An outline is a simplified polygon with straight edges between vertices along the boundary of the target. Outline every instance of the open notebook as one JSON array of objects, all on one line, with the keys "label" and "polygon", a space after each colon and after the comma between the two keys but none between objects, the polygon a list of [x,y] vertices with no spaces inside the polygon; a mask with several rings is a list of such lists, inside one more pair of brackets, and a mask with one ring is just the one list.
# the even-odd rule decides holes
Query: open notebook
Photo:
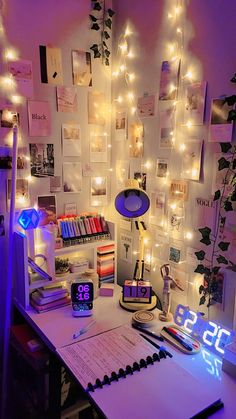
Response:
[{"label": "open notebook", "polygon": [[58,349],[59,355],[86,391],[89,391],[92,398],[107,418],[112,419],[130,418],[135,419],[153,419],[157,418],[174,419],[185,419],[194,417],[198,413],[211,406],[211,410],[215,411],[220,404],[212,405],[221,399],[208,391],[205,386],[175,362],[173,358],[165,357],[164,352],[154,354],[155,348],[140,336],[138,332],[127,326],[122,326],[112,330],[71,345]]}]

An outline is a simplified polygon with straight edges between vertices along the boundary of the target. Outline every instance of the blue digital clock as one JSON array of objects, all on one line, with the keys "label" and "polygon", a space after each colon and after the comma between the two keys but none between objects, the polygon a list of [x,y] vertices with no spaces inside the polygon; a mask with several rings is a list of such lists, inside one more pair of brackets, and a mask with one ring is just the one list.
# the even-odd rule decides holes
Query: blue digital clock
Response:
[{"label": "blue digital clock", "polygon": [[177,325],[181,326],[190,334],[199,340],[211,350],[222,356],[224,355],[224,347],[232,341],[235,333],[231,330],[223,328],[218,324],[212,321],[208,321],[204,319],[201,313],[197,313],[189,309],[189,307],[179,304],[176,309],[174,320]]}]

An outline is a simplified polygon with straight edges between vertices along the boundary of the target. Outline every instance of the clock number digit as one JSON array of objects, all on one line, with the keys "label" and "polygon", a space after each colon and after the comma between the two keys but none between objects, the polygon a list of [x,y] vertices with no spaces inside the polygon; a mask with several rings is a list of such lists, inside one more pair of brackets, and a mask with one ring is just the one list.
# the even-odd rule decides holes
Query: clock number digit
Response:
[{"label": "clock number digit", "polygon": [[89,294],[90,293],[86,292],[84,294],[84,300],[89,300]]},{"label": "clock number digit", "polygon": [[187,318],[184,323],[184,327],[188,333],[192,333],[193,329],[193,326],[196,324],[198,317],[196,313],[190,310],[189,309],[189,314],[191,317],[192,318]]},{"label": "clock number digit", "polygon": [[230,342],[230,339],[231,333],[225,329],[224,330],[223,328],[219,330],[217,338],[215,344],[215,349],[222,354],[224,354],[224,348],[226,344]]},{"label": "clock number digit", "polygon": [[214,323],[210,321],[209,322],[209,327],[210,325],[213,329],[212,331],[207,329],[204,333],[202,338],[204,343],[205,343],[209,346],[212,346],[214,342],[214,338],[217,336],[218,330],[218,326]]},{"label": "clock number digit", "polygon": [[188,311],[187,307],[183,306],[184,305],[179,304],[176,309],[174,317],[174,320],[177,325],[181,326],[183,325],[186,318],[186,315],[188,315]]}]

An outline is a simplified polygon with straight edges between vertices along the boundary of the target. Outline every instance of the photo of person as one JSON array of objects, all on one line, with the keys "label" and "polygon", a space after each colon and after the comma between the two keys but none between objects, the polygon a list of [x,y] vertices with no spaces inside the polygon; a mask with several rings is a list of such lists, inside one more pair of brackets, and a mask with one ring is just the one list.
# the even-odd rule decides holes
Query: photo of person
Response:
[{"label": "photo of person", "polygon": [[39,225],[42,226],[51,223],[57,224],[56,211],[56,199],[54,195],[51,195],[47,196],[38,196],[38,211],[40,218]]},{"label": "photo of person", "polygon": [[74,85],[85,86],[92,86],[92,75],[91,60],[91,56],[90,52],[88,52],[77,50],[72,50],[72,65],[73,83]]},{"label": "photo of person", "polygon": [[34,144],[30,143],[29,145],[30,151],[30,160],[31,172],[31,176],[38,177],[45,177],[54,176],[54,145],[52,144]]},{"label": "photo of person", "polygon": [[176,61],[163,61],[162,64],[161,68],[160,89],[159,100],[175,100],[177,96],[178,85],[179,75],[179,70],[180,64],[179,60],[174,60]]},{"label": "photo of person", "polygon": [[156,172],[156,177],[159,177],[166,178],[168,173],[168,160],[166,159],[157,159]]},{"label": "photo of person", "polygon": [[230,110],[232,110],[232,106],[229,106],[224,99],[217,98],[212,100],[211,109],[211,119],[210,132],[209,141],[214,142],[231,142],[232,139],[233,125],[232,121],[227,121]]},{"label": "photo of person", "polygon": [[134,174],[134,179],[138,180],[139,186],[141,189],[146,190],[146,173],[136,172]]},{"label": "photo of person", "polygon": [[206,91],[206,82],[198,82],[194,83],[190,83],[185,86],[185,91],[184,93],[185,97],[184,120],[185,125],[190,119],[193,125],[199,125],[203,124],[204,116],[205,101]]}]

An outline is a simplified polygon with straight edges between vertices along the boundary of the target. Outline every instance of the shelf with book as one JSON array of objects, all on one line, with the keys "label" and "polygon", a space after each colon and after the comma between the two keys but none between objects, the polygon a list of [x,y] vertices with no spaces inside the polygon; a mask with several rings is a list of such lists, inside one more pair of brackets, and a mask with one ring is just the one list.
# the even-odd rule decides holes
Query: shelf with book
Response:
[{"label": "shelf with book", "polygon": [[28,271],[28,251],[27,236],[20,233],[15,233],[16,255],[16,267],[17,277],[15,280],[15,287],[14,296],[26,310],[29,306],[30,302],[30,293],[39,288],[46,287],[51,287],[62,284],[69,289],[71,283],[79,277],[80,272],[68,272],[63,275],[57,276],[55,270],[55,259],[58,257],[67,259],[74,258],[83,258],[87,260],[89,268],[97,269],[98,259],[98,255],[97,248],[105,246],[114,246],[114,282],[116,282],[117,263],[116,260],[116,225],[112,222],[107,222],[109,230],[109,239],[106,240],[97,238],[96,240],[69,246],[65,246],[56,250],[56,239],[54,232],[46,226],[35,229],[35,254],[43,255],[45,262],[43,269],[51,276],[52,280],[37,279],[37,276],[30,279],[30,275]]}]

